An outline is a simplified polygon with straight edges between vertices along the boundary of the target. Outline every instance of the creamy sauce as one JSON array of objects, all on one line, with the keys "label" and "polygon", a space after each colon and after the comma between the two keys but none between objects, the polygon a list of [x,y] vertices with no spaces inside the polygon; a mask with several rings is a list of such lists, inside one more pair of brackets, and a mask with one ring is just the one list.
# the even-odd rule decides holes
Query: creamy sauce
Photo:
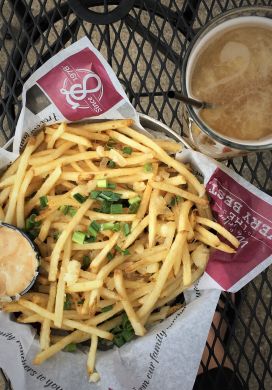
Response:
[{"label": "creamy sauce", "polygon": [[0,296],[14,296],[21,293],[30,283],[35,275],[38,265],[38,263],[35,252],[26,238],[18,232],[7,227],[2,226],[0,229]]},{"label": "creamy sauce", "polygon": [[218,104],[217,108],[201,110],[200,116],[212,129],[226,136],[243,140],[257,140],[272,135],[272,28],[257,26],[242,26],[225,32],[213,40],[200,54],[193,71],[191,82],[191,90],[194,97],[207,102]]}]

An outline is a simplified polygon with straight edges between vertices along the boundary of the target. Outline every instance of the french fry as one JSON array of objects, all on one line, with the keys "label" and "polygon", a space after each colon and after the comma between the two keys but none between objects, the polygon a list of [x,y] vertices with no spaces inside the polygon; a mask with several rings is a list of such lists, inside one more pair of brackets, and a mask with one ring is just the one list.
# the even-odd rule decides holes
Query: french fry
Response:
[{"label": "french fry", "polygon": [[217,231],[221,236],[225,238],[236,248],[238,248],[240,244],[238,240],[226,229],[222,226],[217,223],[206,218],[198,217],[196,217],[196,222],[209,227]]},{"label": "french fry", "polygon": [[73,230],[80,221],[90,207],[92,205],[93,201],[89,199],[82,205],[67,226],[66,230],[62,232],[53,250],[51,257],[50,268],[49,277],[49,281],[55,281],[56,279],[57,270],[59,259],[60,254],[64,246],[67,239]]},{"label": "french fry", "polygon": [[50,174],[41,187],[37,192],[34,197],[29,200],[26,204],[25,209],[25,216],[27,216],[34,207],[38,204],[40,197],[47,195],[54,186],[61,174],[61,169],[60,167],[56,167],[54,171]]},{"label": "french fry", "polygon": [[125,241],[122,247],[124,249],[128,248],[132,244],[148,225],[149,223],[149,216],[146,216],[136,227],[130,234]]},{"label": "french fry", "polygon": [[118,270],[114,270],[114,279],[116,291],[117,291],[121,298],[121,302],[128,317],[134,329],[136,335],[143,336],[146,332],[145,328],[143,326],[140,321],[131,304],[128,298],[124,284],[123,276],[122,271]]},{"label": "french fry", "polygon": [[91,281],[83,282],[78,282],[68,287],[67,290],[69,293],[78,292],[90,291],[102,287],[103,283],[103,281],[99,280],[95,280]]},{"label": "french fry", "polygon": [[161,182],[157,182],[150,180],[150,185],[154,188],[167,192],[169,192],[182,197],[183,198],[190,200],[193,202],[197,204],[205,205],[209,202],[203,198],[202,198],[187,191],[183,190],[176,186],[169,184]]},{"label": "french fry", "polygon": [[155,242],[156,228],[156,223],[158,211],[157,205],[157,201],[159,194],[160,193],[158,189],[154,189],[152,192],[150,199],[149,208],[149,248],[153,247]]},{"label": "french fry", "polygon": [[119,238],[120,234],[119,232],[116,232],[110,239],[101,251],[94,259],[91,264],[91,271],[96,273],[103,264],[105,260],[107,255],[112,249],[116,244]]},{"label": "french fry", "polygon": [[[50,344],[50,326],[51,320],[49,319],[44,319],[41,326],[40,341],[40,346],[42,350],[49,348]],[[56,292],[56,283],[51,283],[50,287],[48,303],[47,304],[47,309],[49,312],[53,312],[55,304]]]},{"label": "french fry", "polygon": [[98,338],[96,335],[92,335],[91,340],[91,344],[90,349],[88,354],[87,367],[88,373],[89,375],[93,373],[94,372],[95,360],[96,353],[97,349],[98,342]]},{"label": "french fry", "polygon": [[160,160],[166,164],[172,167],[177,171],[183,175],[196,189],[201,197],[205,192],[204,186],[198,182],[197,178],[180,162],[172,158],[158,145],[152,140],[146,136],[130,128],[126,127],[123,127],[119,129],[121,133],[128,135],[135,140],[147,146],[156,152],[159,157],[160,155]]},{"label": "french fry", "polygon": [[61,327],[63,316],[63,311],[65,296],[65,282],[64,277],[67,271],[67,267],[70,260],[71,254],[71,239],[70,235],[67,239],[60,271],[59,278],[57,285],[56,297],[55,304],[55,315],[54,322],[55,326],[60,327]]},{"label": "french fry", "polygon": [[[66,122],[65,124],[64,122],[60,124],[57,130],[53,130],[52,128],[52,136],[47,146],[49,149],[54,147],[54,145],[57,139],[61,137],[66,130]],[[47,128],[46,130],[46,134],[51,134],[47,132]]]},{"label": "french fry", "polygon": [[140,318],[142,318],[151,312],[151,311],[160,295],[165,283],[168,276],[174,264],[176,257],[177,251],[182,251],[184,243],[184,235],[187,233],[179,232],[176,237],[170,250],[161,268],[153,290],[149,295],[148,298],[142,306],[137,313]]},{"label": "french fry", "polygon": [[191,267],[191,263],[190,254],[188,249],[188,245],[189,244],[185,243],[183,249],[182,261],[183,267],[183,285],[186,286],[190,285],[191,283],[191,273],[192,275]]},{"label": "french fry", "polygon": [[[82,145],[87,147],[88,148],[92,147],[92,143],[87,139],[85,137],[63,132],[63,133],[58,136],[58,138],[60,138],[64,140],[69,141],[73,143]],[[46,134],[50,134],[51,136],[50,140],[48,144],[49,146],[50,144],[52,139],[55,134],[58,130],[57,131],[49,129],[45,130]],[[53,140],[54,142],[56,141],[54,140]]]},{"label": "french fry", "polygon": [[42,142],[44,138],[44,134],[40,133],[35,140],[34,138],[30,138],[26,147],[21,157],[13,186],[9,196],[9,201],[8,206],[5,217],[5,223],[13,223],[14,216],[16,207],[16,203],[20,187],[24,178],[25,173],[27,168],[29,158],[32,153]]}]

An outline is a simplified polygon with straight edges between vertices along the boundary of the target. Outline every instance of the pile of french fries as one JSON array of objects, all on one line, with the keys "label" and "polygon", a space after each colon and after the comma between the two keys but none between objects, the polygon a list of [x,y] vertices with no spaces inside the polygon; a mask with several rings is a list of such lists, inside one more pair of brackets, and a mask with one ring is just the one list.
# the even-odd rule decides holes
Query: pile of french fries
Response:
[{"label": "pile of french fries", "polygon": [[[135,335],[143,336],[149,326],[164,319],[181,306],[170,304],[204,272],[211,247],[232,254],[240,243],[226,229],[213,221],[204,187],[192,173],[190,167],[176,160],[170,155],[180,151],[181,145],[168,140],[152,139],[132,129],[132,119],[85,124],[61,124],[47,127],[36,136],[30,138],[22,154],[7,170],[0,180],[0,219],[28,231],[39,248],[41,255],[39,274],[33,289],[15,302],[6,303],[3,308],[7,312],[18,312],[18,321],[24,323],[40,323],[40,351],[34,359],[34,364],[40,364],[61,350],[89,340],[90,347],[88,356],[87,369],[91,381],[98,381],[99,375],[95,370],[95,358],[99,340],[113,341],[119,347]],[[230,246],[220,240],[217,233],[230,242]],[[55,329],[62,329],[64,334],[55,334]],[[121,331],[125,320],[126,331]]]}]

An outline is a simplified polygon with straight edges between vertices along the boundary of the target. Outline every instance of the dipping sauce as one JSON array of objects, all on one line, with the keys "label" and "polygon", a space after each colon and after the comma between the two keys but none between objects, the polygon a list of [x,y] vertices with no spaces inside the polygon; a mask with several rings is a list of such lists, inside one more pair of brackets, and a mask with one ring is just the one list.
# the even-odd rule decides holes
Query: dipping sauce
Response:
[{"label": "dipping sauce", "polygon": [[225,136],[242,140],[259,140],[272,134],[272,29],[268,26],[248,24],[247,25],[223,31],[214,38],[210,40],[200,53],[193,68],[190,88],[193,96],[197,99],[217,104],[217,108],[201,110],[199,114],[202,119],[209,127]]},{"label": "dipping sauce", "polygon": [[8,227],[0,225],[0,297],[12,297],[23,292],[30,284],[35,276],[38,266],[37,254],[32,246],[26,237],[18,231]]}]

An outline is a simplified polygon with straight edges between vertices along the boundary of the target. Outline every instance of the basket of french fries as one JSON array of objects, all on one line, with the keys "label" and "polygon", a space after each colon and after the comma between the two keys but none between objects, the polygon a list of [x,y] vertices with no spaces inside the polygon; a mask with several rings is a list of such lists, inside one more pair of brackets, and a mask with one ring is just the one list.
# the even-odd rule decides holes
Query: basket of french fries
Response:
[{"label": "basket of french fries", "polygon": [[[219,163],[189,149],[185,141],[165,125],[144,115],[139,116],[131,105],[111,68],[87,39],[83,38],[52,58],[30,77],[23,89],[23,107],[13,141],[13,152],[0,148],[0,168],[4,168],[0,182],[0,365],[10,378],[15,390],[45,388],[73,390],[77,388],[110,389],[139,389],[180,388],[182,374],[182,389],[192,388],[220,290],[237,291],[271,263],[271,236],[269,232],[272,200]],[[73,95],[75,77],[101,81],[96,87]],[[32,87],[41,97],[35,107],[27,96]],[[83,69],[85,73],[76,73],[76,69]]]},{"label": "basket of french fries", "polygon": [[[76,349],[76,344],[89,341],[90,346],[87,361],[87,370],[92,381],[97,381],[100,375],[95,370],[95,358],[99,340],[101,344],[121,346],[136,336],[144,336],[150,326],[180,309],[181,304],[170,304],[204,272],[211,248],[233,254],[240,242],[222,226],[213,221],[208,199],[204,187],[192,172],[190,165],[185,165],[170,155],[181,151],[181,145],[171,140],[152,139],[132,128],[132,120],[125,119],[88,124],[61,124],[48,127],[29,139],[20,157],[8,169],[0,181],[1,212],[3,221],[25,230],[37,246],[41,255],[39,273],[34,287],[17,301],[4,304],[3,311],[19,313],[17,321],[26,324],[40,323],[40,351],[34,359],[33,364],[41,364],[62,349]],[[62,336],[54,336],[54,329],[61,329],[66,333]],[[221,241],[217,233],[228,240],[229,245]]]}]

